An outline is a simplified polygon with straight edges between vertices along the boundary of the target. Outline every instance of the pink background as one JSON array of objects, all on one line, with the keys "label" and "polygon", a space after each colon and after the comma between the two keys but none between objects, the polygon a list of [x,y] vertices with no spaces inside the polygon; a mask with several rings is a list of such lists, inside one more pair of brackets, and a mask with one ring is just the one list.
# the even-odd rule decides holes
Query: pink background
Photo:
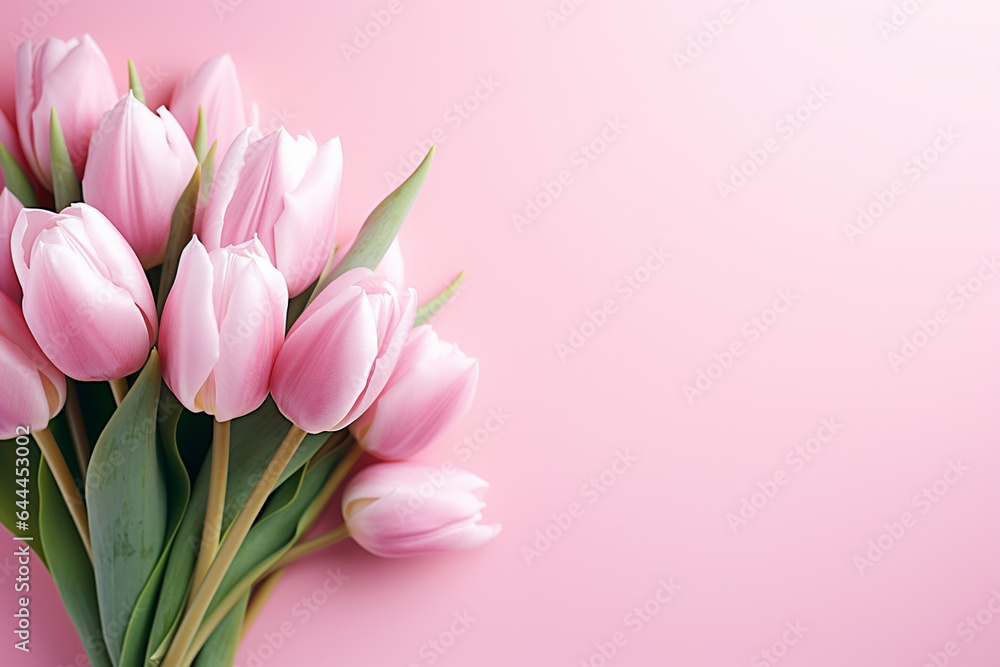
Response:
[{"label": "pink background", "polygon": [[[917,4],[916,0],[585,2],[553,28],[547,16],[560,2],[355,2],[219,0],[150,3],[71,1],[40,27],[39,36],[91,33],[103,47],[124,91],[127,58],[135,58],[153,104],[166,100],[175,79],[207,56],[232,52],[249,101],[260,104],[262,124],[343,139],[346,163],[340,220],[355,227],[389,189],[386,174],[438,128],[439,156],[401,236],[411,282],[426,297],[466,267],[467,287],[435,322],[442,334],[483,360],[480,392],[471,413],[424,457],[465,467],[492,481],[487,518],[506,526],[497,541],[474,553],[386,562],[345,544],[310,558],[288,575],[241,649],[236,664],[451,665],[769,665],[764,648],[790,667],[921,667],[937,652],[938,664],[994,667],[1000,651],[1000,618],[987,605],[1000,589],[999,280],[976,282],[999,251],[1000,4],[985,0]],[[33,653],[13,655],[5,632],[0,662],[49,667],[86,662],[50,582],[35,568]],[[389,4],[401,10],[349,61],[340,48]],[[895,371],[888,358],[942,309],[947,320]],[[46,2],[5,0],[3,32],[19,33]],[[846,229],[899,179],[889,210],[851,241]],[[749,155],[768,158],[725,202],[717,187]],[[825,418],[838,423],[835,436],[807,461],[793,453],[818,432]],[[318,592],[328,567],[350,577],[328,600]],[[891,34],[879,30],[897,3],[916,13]],[[520,231],[511,220],[532,198],[545,209]],[[702,369],[718,378],[691,402],[683,394]],[[734,532],[730,521],[745,499],[763,506]],[[0,85],[10,91],[13,50],[0,47]],[[13,581],[1,572],[0,616],[10,618]],[[674,57],[700,35],[704,48],[682,68]],[[558,353],[575,328],[592,335],[570,355]],[[880,538],[889,551],[868,567],[857,564]],[[793,305],[772,320],[777,290],[790,290]],[[670,252],[665,265],[646,271],[650,247]],[[681,590],[663,605],[654,596],[670,578]],[[926,149],[935,162],[923,172],[910,161]],[[646,281],[628,299],[623,276]],[[584,323],[609,300],[600,328]],[[544,195],[563,170],[564,184],[555,198]],[[458,120],[448,109],[464,103],[473,109]],[[480,439],[478,452],[462,447],[463,436]],[[782,119],[798,110],[803,120],[796,129]],[[467,629],[452,620],[465,612],[474,619]],[[933,149],[940,129],[954,138]],[[579,151],[593,141],[594,161]],[[975,298],[957,297],[966,282]]]}]

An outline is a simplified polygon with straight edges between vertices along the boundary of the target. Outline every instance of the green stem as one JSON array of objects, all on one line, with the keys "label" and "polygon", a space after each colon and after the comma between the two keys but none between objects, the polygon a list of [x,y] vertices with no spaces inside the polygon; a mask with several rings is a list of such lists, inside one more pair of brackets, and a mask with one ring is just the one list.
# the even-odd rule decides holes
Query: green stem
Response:
[{"label": "green stem", "polygon": [[202,581],[218,551],[224,512],[229,460],[230,430],[230,422],[213,421],[213,441],[211,455],[209,489],[199,553],[192,579],[191,590],[195,592]]}]

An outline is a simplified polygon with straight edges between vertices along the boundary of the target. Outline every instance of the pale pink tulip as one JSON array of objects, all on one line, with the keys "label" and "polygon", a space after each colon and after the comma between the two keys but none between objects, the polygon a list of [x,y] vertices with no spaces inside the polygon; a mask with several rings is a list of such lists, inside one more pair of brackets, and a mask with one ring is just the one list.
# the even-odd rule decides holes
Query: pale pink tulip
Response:
[{"label": "pale pink tulip", "polygon": [[212,414],[220,421],[227,421],[251,412],[261,405],[267,396],[273,363],[284,338],[285,320],[288,298],[283,277],[271,264],[261,243],[256,239],[240,245],[217,249],[209,253],[195,236],[182,252],[175,281],[164,306],[159,344],[165,382],[185,407],[192,411]]},{"label": "pale pink tulip", "polygon": [[416,292],[411,289],[401,293],[391,281],[364,268],[357,268],[347,272],[328,285],[306,309],[291,328],[277,357],[271,379],[271,391],[279,408],[288,419],[310,433],[339,430],[352,422],[370,406],[388,381],[412,329],[416,310]]},{"label": "pale pink tulip", "polygon": [[395,460],[410,458],[426,447],[431,441],[457,421],[471,406],[479,374],[478,360],[464,356],[457,345],[442,342],[429,324],[414,329],[387,384],[371,407],[349,427],[351,432],[366,451],[382,459]]},{"label": "pale pink tulip", "polygon": [[37,209],[22,209],[14,226],[11,242],[13,264],[24,293],[22,308],[28,326],[42,350],[63,373],[76,379],[93,381],[117,379],[139,370],[143,365],[156,338],[157,322],[154,300],[141,264],[123,237],[98,210],[86,204],[75,204],[58,213]]},{"label": "pale pink tulip", "polygon": [[31,334],[17,305],[4,294],[0,293],[0,384],[4,389],[4,396],[0,404],[0,441],[28,434],[25,429],[32,432],[44,429],[51,418],[58,414],[64,404],[66,392],[65,377],[44,355]]},{"label": "pale pink tulip", "polygon": [[397,285],[405,285],[405,271],[404,260],[398,237],[395,238],[382,259],[375,269],[376,274],[384,275],[391,279]]},{"label": "pale pink tulip", "polygon": [[[31,170],[24,158],[19,139],[16,130],[4,113],[0,110],[0,142],[11,154],[20,165],[30,176]],[[0,188],[5,187],[6,183],[3,174],[0,172]]]},{"label": "pale pink tulip", "polygon": [[49,139],[51,109],[56,109],[70,157],[78,176],[82,176],[90,139],[103,114],[115,104],[119,97],[110,68],[102,52],[90,36],[86,35],[66,41],[50,38],[36,44],[29,39],[20,45],[16,53],[15,83],[16,120],[23,152],[34,175],[45,188],[52,190]]},{"label": "pale pink tulip", "polygon": [[248,122],[243,98],[234,62],[228,53],[210,59],[203,63],[193,75],[189,73],[174,88],[169,108],[185,131],[189,139],[193,142],[197,126],[199,107],[204,110],[208,143],[218,140],[217,154],[220,158],[225,154],[235,137],[248,126]]},{"label": "pale pink tulip", "polygon": [[199,234],[202,241],[209,250],[246,241],[258,235],[272,262],[284,276],[291,297],[298,295],[314,282],[326,264],[333,244],[336,212],[343,167],[340,139],[334,139],[320,146],[310,137],[293,138],[282,128],[264,137],[256,126],[246,130],[237,137],[217,171]]},{"label": "pale pink tulip", "polygon": [[22,292],[12,260],[10,240],[14,225],[20,212],[23,208],[19,200],[5,187],[0,194],[0,290],[19,305],[22,298]]},{"label": "pale pink tulip", "polygon": [[143,104],[137,101],[130,91],[102,118],[100,128],[93,134],[82,184],[84,200],[104,213],[128,241],[145,268],[162,264],[170,231],[172,215],[180,196],[195,170],[197,162],[193,149],[179,124],[165,108],[161,106],[155,114]]},{"label": "pale pink tulip", "polygon": [[500,525],[483,525],[481,511],[485,504],[482,500],[488,488],[488,483],[472,473],[455,469],[436,468],[412,462],[378,463],[363,470],[351,480],[344,491],[342,509],[345,523],[352,538],[367,551],[382,557],[395,558],[471,549],[486,543],[500,532]]}]

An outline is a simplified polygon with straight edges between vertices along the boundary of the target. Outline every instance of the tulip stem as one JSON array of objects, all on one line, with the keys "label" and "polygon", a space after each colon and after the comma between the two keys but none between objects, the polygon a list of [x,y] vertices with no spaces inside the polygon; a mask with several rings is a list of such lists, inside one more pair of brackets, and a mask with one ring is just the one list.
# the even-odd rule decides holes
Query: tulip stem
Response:
[{"label": "tulip stem", "polygon": [[109,384],[116,402],[116,406],[120,406],[124,399],[129,389],[127,378],[122,378],[109,380]]},{"label": "tulip stem", "polygon": [[202,581],[218,551],[224,512],[229,460],[230,422],[213,420],[213,440],[211,455],[209,488],[201,541],[197,560],[192,579],[191,590],[195,592]]},{"label": "tulip stem", "polygon": [[357,441],[354,441],[342,459],[337,465],[324,485],[306,509],[300,520],[304,526],[302,534],[307,534],[315,525],[321,514],[340,485],[359,459],[363,452]]},{"label": "tulip stem", "polygon": [[34,438],[45,458],[80,535],[81,540],[88,556],[92,560],[89,526],[85,505],[77,486],[67,465],[61,451],[48,427],[33,433]]},{"label": "tulip stem", "polygon": [[250,530],[255,520],[288,463],[307,434],[302,429],[293,425],[252,490],[246,502],[231,526],[203,580],[191,598],[189,605],[181,620],[161,667],[180,667],[185,664],[185,658],[208,608],[237,552]]},{"label": "tulip stem", "polygon": [[90,445],[75,383],[72,379],[67,378],[67,396],[65,406],[65,411],[81,477],[86,480],[87,468],[91,452]]},{"label": "tulip stem", "polygon": [[346,523],[341,526],[310,539],[297,544],[289,550],[265,572],[264,576],[268,576],[286,568],[294,562],[321,549],[341,541],[350,536]]},{"label": "tulip stem", "polygon": [[267,602],[276,588],[286,570],[282,569],[264,576],[253,590],[247,607],[241,632],[241,640],[244,638],[249,630],[256,621]]}]

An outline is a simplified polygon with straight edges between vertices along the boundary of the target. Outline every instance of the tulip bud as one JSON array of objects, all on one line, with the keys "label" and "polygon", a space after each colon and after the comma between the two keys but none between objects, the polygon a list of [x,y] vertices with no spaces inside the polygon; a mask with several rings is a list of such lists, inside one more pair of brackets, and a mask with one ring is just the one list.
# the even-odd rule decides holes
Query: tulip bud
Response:
[{"label": "tulip bud", "polygon": [[409,458],[425,448],[431,441],[457,421],[471,406],[479,374],[478,360],[465,356],[456,345],[442,342],[429,324],[414,329],[387,384],[371,407],[349,427],[351,432],[365,450],[381,459],[396,460]]},{"label": "tulip bud", "polygon": [[374,270],[376,274],[384,275],[391,279],[397,285],[405,285],[405,271],[404,260],[398,237],[397,236],[387,250],[383,258]]},{"label": "tulip bud", "polygon": [[290,297],[298,295],[314,282],[326,264],[333,244],[336,211],[343,166],[340,140],[334,139],[318,147],[314,139],[300,136],[295,140],[282,128],[264,137],[256,126],[246,130],[236,138],[217,171],[199,234],[202,241],[209,250],[245,242],[258,235],[272,262],[285,277]]},{"label": "tulip bud", "polygon": [[412,329],[416,311],[416,292],[411,289],[401,294],[391,281],[364,268],[357,268],[347,272],[328,285],[305,310],[289,331],[275,364],[271,379],[271,391],[281,412],[297,426],[310,433],[339,430],[352,422],[370,406],[388,381]]},{"label": "tulip bud", "polygon": [[36,44],[29,39],[20,45],[16,54],[15,81],[16,120],[23,152],[34,175],[46,189],[52,190],[49,139],[51,109],[56,109],[69,154],[78,177],[82,176],[90,138],[102,115],[116,103],[118,96],[113,77],[104,55],[90,36],[86,35],[66,41],[50,38]]},{"label": "tulip bud", "polygon": [[20,304],[22,297],[22,291],[12,261],[10,241],[13,228],[19,214],[23,207],[18,199],[5,187],[0,194],[0,291],[10,297],[15,303]]},{"label": "tulip bud", "polygon": [[20,212],[13,229],[11,244],[13,264],[24,293],[22,307],[27,325],[41,348],[58,369],[73,378],[90,381],[104,381],[120,378],[141,369],[156,338],[157,324],[155,305],[147,279],[137,258],[123,237],[98,210],[86,204],[75,204],[58,213],[37,209],[25,209]]},{"label": "tulip bud", "polygon": [[50,419],[60,412],[65,400],[66,392],[65,377],[41,351],[30,332],[18,307],[9,297],[0,292],[0,376],[4,390],[4,398],[0,405],[0,440],[10,439],[46,428]]},{"label": "tulip bud", "polygon": [[248,126],[244,102],[233,59],[228,53],[210,59],[203,63],[193,76],[189,73],[175,86],[169,108],[185,131],[190,141],[194,141],[198,121],[199,107],[204,111],[208,143],[218,140],[217,155],[224,155],[237,135]]},{"label": "tulip bud", "polygon": [[170,231],[173,211],[197,164],[193,149],[179,124],[163,106],[155,114],[129,92],[102,118],[99,129],[93,134],[82,184],[84,200],[98,209],[108,217],[129,243],[146,269],[162,263]]},{"label": "tulip bud", "polygon": [[251,412],[261,405],[267,396],[272,366],[283,341],[288,297],[283,277],[271,264],[261,243],[256,238],[244,244],[217,249],[209,253],[195,236],[182,252],[175,281],[163,309],[159,347],[163,363],[163,379],[185,407],[192,411],[213,414],[218,421],[227,421]]},{"label": "tulip bud", "polygon": [[366,550],[381,557],[396,558],[469,549],[482,545],[500,533],[500,525],[481,525],[483,499],[489,484],[474,474],[460,470],[446,471],[412,462],[377,463],[363,470],[351,480],[344,491],[342,506],[345,523],[352,538]]}]

